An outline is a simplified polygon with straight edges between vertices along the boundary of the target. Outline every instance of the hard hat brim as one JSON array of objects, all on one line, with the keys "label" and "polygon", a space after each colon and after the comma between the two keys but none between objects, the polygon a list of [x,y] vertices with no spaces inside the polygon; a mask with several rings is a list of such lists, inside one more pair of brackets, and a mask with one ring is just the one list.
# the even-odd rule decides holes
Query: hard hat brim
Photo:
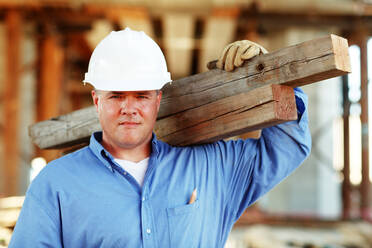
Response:
[{"label": "hard hat brim", "polygon": [[[89,76],[87,72],[83,81],[83,83],[87,83],[91,84],[94,88],[98,90],[109,91],[141,91],[158,90],[162,89],[164,85],[172,81],[170,77],[170,73],[168,73],[168,80],[164,80],[164,78],[160,79],[151,79],[151,84],[148,83],[148,79],[142,81],[137,79],[132,82],[133,83],[128,84],[128,79],[122,80],[93,80],[89,80]],[[119,82],[122,81],[124,82]]]}]

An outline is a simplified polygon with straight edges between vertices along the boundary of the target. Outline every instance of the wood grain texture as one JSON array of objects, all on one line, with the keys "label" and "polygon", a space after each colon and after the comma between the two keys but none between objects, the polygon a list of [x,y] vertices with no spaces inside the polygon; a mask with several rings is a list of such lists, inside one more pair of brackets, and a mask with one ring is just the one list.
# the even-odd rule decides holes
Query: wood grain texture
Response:
[{"label": "wood grain texture", "polygon": [[[266,85],[275,84],[295,87],[316,82],[325,79],[350,73],[350,65],[347,41],[343,38],[333,35],[326,37],[305,42],[270,53],[255,57],[233,72],[227,72],[217,69],[183,78],[166,85],[163,89],[163,97],[158,116],[156,130],[173,129],[165,122],[181,123],[182,118],[192,121],[192,117],[189,111],[193,111],[193,115],[203,117],[213,113],[216,120],[219,114],[201,107],[197,112],[192,110],[212,103],[217,104],[214,109],[223,112],[225,107],[235,103],[232,96],[248,92]],[[79,118],[74,119],[72,114],[36,124],[30,127],[30,135],[35,144],[42,148],[60,148],[86,141],[92,132],[100,129],[97,116],[93,112],[91,107],[84,110],[79,110]],[[229,130],[228,135],[237,134]],[[242,133],[249,130],[242,129]],[[220,134],[220,138],[226,135]],[[166,122],[161,119],[167,118]]]},{"label": "wood grain texture", "polygon": [[155,129],[158,138],[170,144],[179,146],[211,142],[237,135],[246,132],[274,125],[296,119],[297,115],[294,93],[292,87],[277,85],[268,85],[250,91],[222,99],[218,101],[165,118],[157,121]]},{"label": "wood grain texture", "polygon": [[29,134],[32,139],[32,141],[42,149],[51,148],[64,148],[84,142],[88,142],[90,134],[101,129],[97,114],[94,106],[79,110],[78,110],[68,114],[53,118],[49,120],[40,122],[34,125],[29,128]]},{"label": "wood grain texture", "polygon": [[[248,91],[261,86],[271,84],[283,84],[294,87],[312,83],[337,76],[343,75],[350,72],[350,60],[348,54],[348,50],[347,41],[343,38],[333,35],[305,42],[292,46],[284,48],[274,52],[258,56],[247,62],[242,67],[238,68],[233,72],[226,72],[222,70],[215,69],[178,80],[166,85],[164,89],[162,104],[159,114],[160,119],[168,115],[199,106],[233,95]],[[183,104],[174,104],[176,102]]]},{"label": "wood grain texture", "polygon": [[[290,87],[282,85],[267,85],[247,92],[228,97],[202,106],[169,116],[165,118],[158,119],[154,130],[158,138],[173,145],[186,145],[210,142],[229,137],[242,133],[258,129],[296,119],[297,113],[293,89]],[[38,128],[30,129],[35,133],[31,133],[31,135],[40,139],[40,141],[49,144],[58,141],[69,141],[60,144],[59,148],[70,146],[88,141],[89,137],[85,135],[100,130],[97,114],[94,107],[81,110],[63,116],[39,123]],[[65,132],[57,132],[53,135],[50,135],[50,126],[59,130],[65,130]],[[88,120],[87,116],[91,116]]]}]

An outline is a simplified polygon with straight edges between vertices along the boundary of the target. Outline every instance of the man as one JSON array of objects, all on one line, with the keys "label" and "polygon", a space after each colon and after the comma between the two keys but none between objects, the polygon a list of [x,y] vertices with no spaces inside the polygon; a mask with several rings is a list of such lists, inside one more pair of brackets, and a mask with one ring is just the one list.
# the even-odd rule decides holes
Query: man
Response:
[{"label": "man", "polygon": [[[92,96],[103,131],[92,134],[89,146],[49,163],[30,186],[9,247],[162,247],[223,247],[234,223],[247,207],[277,184],[297,167],[310,152],[310,137],[307,124],[306,97],[300,90],[295,90],[299,120],[263,129],[261,139],[255,140],[221,141],[204,145],[185,147],[173,147],[156,139],[152,131],[155,123],[162,95],[161,88],[170,79],[162,52],[155,42],[143,33],[127,30],[113,32],[101,42],[93,52],[85,79],[95,87]],[[219,67],[229,70],[241,65],[242,61],[265,51],[258,45],[245,40],[226,47],[218,63]]]}]

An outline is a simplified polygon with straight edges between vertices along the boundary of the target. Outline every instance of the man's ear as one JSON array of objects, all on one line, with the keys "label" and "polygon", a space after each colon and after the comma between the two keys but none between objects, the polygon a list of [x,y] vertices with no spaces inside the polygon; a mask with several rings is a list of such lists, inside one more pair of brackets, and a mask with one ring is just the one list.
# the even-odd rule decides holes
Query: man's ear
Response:
[{"label": "man's ear", "polygon": [[162,92],[163,91],[159,90],[156,97],[157,97],[157,102],[158,108],[157,106],[157,111],[159,111],[161,99],[162,97]]},{"label": "man's ear", "polygon": [[91,93],[92,99],[97,111],[98,111],[98,104],[99,98],[98,93],[94,90],[92,90]]}]

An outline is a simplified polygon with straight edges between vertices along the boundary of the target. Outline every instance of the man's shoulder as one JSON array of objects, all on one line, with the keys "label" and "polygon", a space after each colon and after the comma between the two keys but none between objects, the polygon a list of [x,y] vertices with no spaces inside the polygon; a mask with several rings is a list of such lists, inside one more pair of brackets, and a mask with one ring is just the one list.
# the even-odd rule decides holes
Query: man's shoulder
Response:
[{"label": "man's shoulder", "polygon": [[52,161],[47,164],[35,178],[30,186],[33,190],[40,191],[41,188],[58,187],[72,181],[72,179],[80,176],[84,174],[85,169],[84,168],[86,163],[90,162],[86,159],[93,155],[91,155],[88,147],[84,147],[76,151],[63,156]]},{"label": "man's shoulder", "polygon": [[223,139],[211,142],[208,142],[199,144],[195,144],[184,146],[173,146],[169,144],[165,143],[168,146],[172,149],[176,148],[181,149],[203,150],[207,149],[214,149],[223,146],[241,146],[245,144],[243,143],[248,143],[254,139],[249,139],[245,140],[240,138],[237,139],[229,139],[225,140]]},{"label": "man's shoulder", "polygon": [[244,144],[244,140],[240,139],[236,140],[220,140],[212,142],[200,144],[196,144],[184,146],[174,146],[164,142],[160,141],[158,141],[159,145],[164,155],[168,155],[174,153],[181,153],[185,152],[189,153],[190,152],[199,154],[200,153],[204,153],[208,155],[212,155],[215,152],[217,152],[222,148],[237,146],[243,146]]},{"label": "man's shoulder", "polygon": [[80,167],[84,166],[84,161],[88,162],[89,158],[92,157],[92,154],[89,148],[90,147],[84,147],[80,149],[71,153],[67,154],[49,162],[43,169],[40,173],[40,176],[43,176],[48,178],[59,177],[63,175],[66,175],[66,172],[73,170],[79,166]]},{"label": "man's shoulder", "polygon": [[74,164],[76,162],[80,162],[81,160],[85,160],[90,158],[93,155],[91,151],[88,146],[84,146],[86,147],[80,148],[80,149],[62,156],[54,160],[49,163],[48,164],[49,167],[54,166],[54,167],[65,166],[70,166]]}]

